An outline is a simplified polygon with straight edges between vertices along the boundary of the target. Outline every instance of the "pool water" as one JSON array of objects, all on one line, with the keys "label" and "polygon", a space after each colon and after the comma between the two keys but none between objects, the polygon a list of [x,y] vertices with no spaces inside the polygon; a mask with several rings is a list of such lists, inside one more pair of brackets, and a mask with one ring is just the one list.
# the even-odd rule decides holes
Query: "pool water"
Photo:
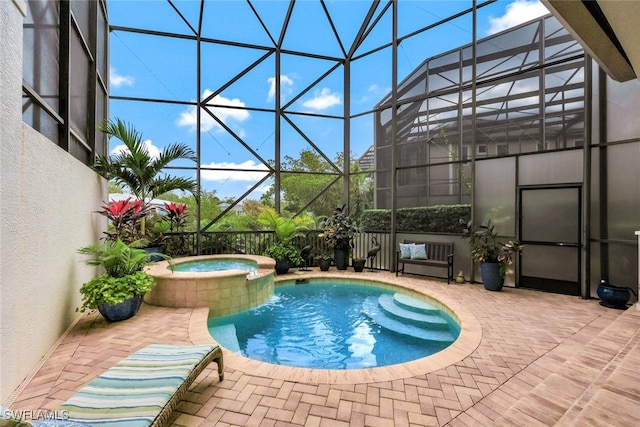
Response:
[{"label": "pool water", "polygon": [[230,270],[243,270],[249,272],[249,273],[257,271],[258,267],[256,262],[250,260],[232,259],[207,259],[209,260],[192,261],[181,263],[176,263],[173,267],[173,271],[186,272],[206,272]]},{"label": "pool water", "polygon": [[459,335],[459,326],[447,314],[424,302],[374,286],[338,283],[310,283],[277,286],[273,297],[266,303],[254,309],[233,315],[208,319],[209,332],[222,346],[250,358],[273,364],[320,369],[356,369],[383,366],[401,363],[431,355],[449,346]]}]

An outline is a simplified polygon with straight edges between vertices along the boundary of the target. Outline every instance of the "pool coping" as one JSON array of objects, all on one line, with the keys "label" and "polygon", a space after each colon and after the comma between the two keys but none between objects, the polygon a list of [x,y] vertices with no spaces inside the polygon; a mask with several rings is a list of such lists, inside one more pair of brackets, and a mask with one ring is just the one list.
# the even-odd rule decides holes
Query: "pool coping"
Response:
[{"label": "pool coping", "polygon": [[[460,324],[460,334],[457,340],[447,348],[431,356],[399,364],[363,369],[341,370],[302,368],[271,364],[248,358],[222,347],[225,367],[257,376],[273,379],[319,384],[354,384],[393,381],[423,375],[445,368],[462,360],[471,354],[480,344],[482,337],[482,327],[477,318],[466,308],[446,296],[435,297],[422,287],[405,280],[390,278],[379,279],[372,275],[357,273],[339,273],[310,271],[302,276],[285,275],[276,277],[276,282],[290,281],[302,278],[309,279],[322,279],[326,278],[357,281],[366,280],[410,291],[413,296],[422,297],[429,301],[435,300],[440,302],[444,307]],[[208,308],[194,309],[189,325],[189,336],[194,343],[211,343],[218,344],[209,333],[207,326]]]},{"label": "pool coping", "polygon": [[[193,279],[225,277],[231,275],[246,276],[248,280],[259,278],[272,273],[276,262],[272,259],[264,256],[254,255],[234,254],[232,255],[205,255],[184,257],[161,261],[151,264],[145,268],[145,272],[155,277],[162,277],[173,276],[178,278]],[[257,270],[251,273],[243,270],[230,269],[228,270],[218,270],[201,272],[173,271],[170,266],[194,262],[218,259],[223,260],[234,259],[253,261],[257,264]]]}]

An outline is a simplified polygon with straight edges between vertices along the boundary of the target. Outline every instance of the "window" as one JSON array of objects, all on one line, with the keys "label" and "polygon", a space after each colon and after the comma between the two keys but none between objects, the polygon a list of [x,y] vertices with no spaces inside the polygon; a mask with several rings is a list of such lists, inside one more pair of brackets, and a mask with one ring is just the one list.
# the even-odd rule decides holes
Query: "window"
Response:
[{"label": "window", "polygon": [[103,135],[96,136],[96,123],[102,122],[107,117],[108,105],[106,46],[108,38],[108,26],[106,18],[106,3],[102,0],[89,2],[81,0],[57,1],[51,0],[27,0],[27,16],[23,23],[23,121],[86,164],[91,164],[96,154],[106,153],[107,141]]},{"label": "window", "polygon": [[465,144],[462,148],[460,160],[465,161],[470,159],[470,156],[469,151],[470,147],[466,145]]}]

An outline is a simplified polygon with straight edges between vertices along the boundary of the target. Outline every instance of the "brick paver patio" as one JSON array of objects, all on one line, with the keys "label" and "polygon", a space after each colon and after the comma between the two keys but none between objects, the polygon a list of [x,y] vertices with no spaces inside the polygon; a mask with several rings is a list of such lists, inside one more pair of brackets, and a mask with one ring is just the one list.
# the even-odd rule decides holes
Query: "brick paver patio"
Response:
[{"label": "brick paver patio", "polygon": [[[598,301],[507,287],[501,292],[487,292],[481,285],[451,284],[410,276],[396,278],[387,272],[359,273],[349,272],[342,275],[388,281],[421,290],[451,306],[461,307],[479,328],[465,344],[469,348],[455,349],[434,363],[423,361],[416,364],[356,373],[310,373],[305,370],[262,364],[225,351],[225,379],[219,383],[214,363],[197,379],[174,414],[173,426],[277,426],[294,425],[317,426],[467,426],[608,425],[629,426],[640,425],[640,313],[634,306],[624,312],[599,306]],[[144,305],[133,319],[108,325],[98,313],[82,315],[9,402],[11,410],[54,410],[80,387],[130,353],[150,343],[200,343],[213,341],[206,329],[207,309],[173,309]],[[302,273],[313,277],[318,272]]]}]

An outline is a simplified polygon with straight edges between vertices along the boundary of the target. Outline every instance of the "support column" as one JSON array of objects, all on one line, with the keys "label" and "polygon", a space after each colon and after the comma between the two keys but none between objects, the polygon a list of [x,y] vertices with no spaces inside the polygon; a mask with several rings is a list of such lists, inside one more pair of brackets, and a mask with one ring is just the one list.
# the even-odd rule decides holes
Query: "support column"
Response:
[{"label": "support column", "polygon": [[[636,231],[635,234],[637,236],[638,242],[638,287],[640,290],[640,231]],[[639,300],[636,304],[636,307],[639,312],[640,310],[640,298]]]}]

